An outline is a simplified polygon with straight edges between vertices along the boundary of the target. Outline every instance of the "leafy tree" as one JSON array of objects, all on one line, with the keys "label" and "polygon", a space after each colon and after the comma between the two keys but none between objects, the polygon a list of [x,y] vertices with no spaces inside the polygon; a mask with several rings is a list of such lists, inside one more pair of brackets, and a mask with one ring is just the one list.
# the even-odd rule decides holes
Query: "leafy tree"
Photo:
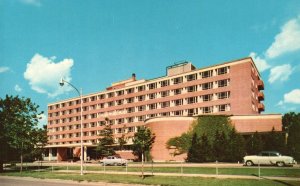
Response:
[{"label": "leafy tree", "polygon": [[106,124],[104,128],[99,135],[101,138],[100,137],[99,142],[96,148],[96,150],[102,158],[103,157],[108,156],[115,155],[115,152],[113,147],[112,147],[114,143],[113,134],[111,127],[109,124]]},{"label": "leafy tree", "polygon": [[191,146],[191,138],[189,133],[185,133],[180,136],[169,139],[166,145],[166,146],[168,149],[172,149],[175,151],[171,154],[174,156],[180,155],[184,153],[188,152]]},{"label": "leafy tree", "polygon": [[139,159],[140,160],[144,161],[143,157],[144,159],[145,152],[149,152],[151,150],[155,137],[152,133],[150,129],[143,126],[139,127],[138,127],[137,131],[134,135],[133,142],[133,152]]},{"label": "leafy tree", "polygon": [[201,156],[200,152],[201,144],[199,139],[198,138],[196,133],[194,133],[192,140],[191,146],[189,150],[188,149],[187,157],[187,161],[190,162],[200,162],[200,156]]},{"label": "leafy tree", "polygon": [[288,113],[284,115],[283,120],[284,125],[289,127],[286,128],[286,129],[288,133],[287,144],[287,148],[290,155],[294,157],[297,161],[300,161],[300,142],[299,144],[300,138],[300,113],[296,113],[298,114],[291,112],[293,113]]},{"label": "leafy tree", "polygon": [[247,154],[252,155],[253,155],[257,154],[263,150],[263,148],[264,144],[261,136],[257,131],[248,139],[247,144],[247,150],[246,148]]},{"label": "leafy tree", "polygon": [[234,162],[235,161],[242,161],[242,160],[245,155],[246,150],[244,137],[237,133],[235,129],[236,128],[232,128],[232,129],[229,135],[228,152],[228,161]]},{"label": "leafy tree", "polygon": [[224,132],[225,131],[220,132],[217,130],[215,134],[214,142],[213,142],[212,146],[213,154],[215,158],[215,160],[222,161],[226,161],[228,156],[228,140]]},{"label": "leafy tree", "polygon": [[133,152],[142,162],[142,178],[144,178],[144,160],[145,154],[149,154],[155,139],[155,135],[152,133],[150,129],[145,127],[146,126],[140,126],[142,127],[138,127],[138,129],[136,133],[134,134],[133,143]]},{"label": "leafy tree", "polygon": [[118,140],[119,146],[119,150],[123,150],[124,148],[124,146],[127,142],[125,138],[125,137],[124,133]]},{"label": "leafy tree", "polygon": [[28,98],[20,98],[17,96],[10,96],[6,95],[5,99],[0,98],[0,150],[0,172],[4,171],[3,170],[3,165],[4,161],[9,159],[10,154],[8,154],[11,150],[15,151],[20,157],[21,167],[20,171],[22,171],[23,163],[23,159],[24,153],[29,152],[36,146],[37,142],[35,134],[38,122],[39,116],[42,112],[39,113],[38,110],[39,106],[34,103]]},{"label": "leafy tree", "polygon": [[273,131],[266,133],[268,134],[263,135],[264,146],[264,150],[271,150],[278,151],[282,153],[286,153],[286,148],[284,135],[280,132],[276,132],[274,128],[274,126],[272,130]]}]

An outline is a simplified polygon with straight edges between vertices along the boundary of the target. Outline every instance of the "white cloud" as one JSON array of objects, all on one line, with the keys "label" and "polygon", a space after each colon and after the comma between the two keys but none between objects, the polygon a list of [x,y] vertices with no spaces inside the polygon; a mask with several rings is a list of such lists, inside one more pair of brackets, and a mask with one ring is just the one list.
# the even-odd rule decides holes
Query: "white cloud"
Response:
[{"label": "white cloud", "polygon": [[54,57],[48,58],[43,56],[39,54],[35,54],[31,60],[27,65],[27,69],[24,73],[24,78],[29,81],[29,83],[32,89],[39,93],[44,93],[51,97],[54,97],[63,93],[64,89],[65,91],[69,91],[72,89],[70,88],[63,88],[65,89],[60,88],[58,82],[59,82],[61,77],[63,77],[67,81],[71,81],[71,68],[73,65],[73,59],[65,59],[61,61],[56,63],[53,61]]},{"label": "white cloud", "polygon": [[17,83],[14,88],[16,90],[14,91],[21,92],[22,90],[22,89]]},{"label": "white cloud", "polygon": [[258,57],[256,53],[252,52],[249,54],[250,58],[251,56],[256,65],[259,71],[262,72],[266,70],[271,67],[267,62],[265,59],[259,57],[259,55]]},{"label": "white cloud", "polygon": [[22,3],[30,5],[37,6],[38,7],[42,5],[40,0],[20,0]]},{"label": "white cloud", "polygon": [[296,18],[292,19],[285,24],[281,29],[281,32],[275,36],[275,40],[266,52],[267,57],[272,58],[274,58],[289,52],[292,52],[300,49],[300,15]]},{"label": "white cloud", "polygon": [[282,102],[287,103],[300,104],[300,89],[295,89],[290,92],[285,94],[284,95],[284,101]]},{"label": "white cloud", "polygon": [[293,70],[292,69],[290,64],[286,64],[282,65],[271,68],[269,78],[269,83],[274,83],[276,81],[284,81],[288,80],[290,75],[291,75]]},{"label": "white cloud", "polygon": [[10,68],[8,67],[0,67],[0,73],[3,73],[10,70]]}]

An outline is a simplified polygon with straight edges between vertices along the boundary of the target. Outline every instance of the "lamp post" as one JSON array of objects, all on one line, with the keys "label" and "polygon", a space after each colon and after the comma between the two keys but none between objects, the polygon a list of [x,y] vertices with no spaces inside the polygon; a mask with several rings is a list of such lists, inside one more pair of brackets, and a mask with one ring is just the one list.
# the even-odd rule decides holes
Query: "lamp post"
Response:
[{"label": "lamp post", "polygon": [[59,83],[61,85],[59,86],[64,86],[64,83],[66,83],[70,85],[70,86],[76,90],[80,97],[80,109],[81,107],[80,112],[80,127],[81,131],[80,129],[81,136],[80,134],[81,137],[80,142],[81,156],[80,160],[81,158],[80,170],[80,174],[83,175],[83,115],[82,117],[83,113],[83,111],[82,104],[83,106],[82,95],[82,89],[81,87],[80,91],[73,85],[69,82],[65,80],[62,77]]}]

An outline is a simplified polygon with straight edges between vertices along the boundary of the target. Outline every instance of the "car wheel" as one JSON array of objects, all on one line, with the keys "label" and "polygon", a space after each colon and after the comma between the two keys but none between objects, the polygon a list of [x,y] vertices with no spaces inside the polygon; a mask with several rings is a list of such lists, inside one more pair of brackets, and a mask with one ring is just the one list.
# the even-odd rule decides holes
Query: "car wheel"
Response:
[{"label": "car wheel", "polygon": [[253,166],[253,162],[251,161],[246,161],[246,165],[249,166]]},{"label": "car wheel", "polygon": [[285,163],[284,162],[278,162],[275,164],[279,167],[281,167],[285,166]]}]

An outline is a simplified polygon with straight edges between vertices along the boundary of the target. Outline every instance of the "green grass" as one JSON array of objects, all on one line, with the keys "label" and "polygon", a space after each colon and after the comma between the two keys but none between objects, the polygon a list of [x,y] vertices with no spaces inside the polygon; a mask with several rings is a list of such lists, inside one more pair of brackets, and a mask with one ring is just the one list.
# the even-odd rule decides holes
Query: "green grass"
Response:
[{"label": "green grass", "polygon": [[[270,168],[266,167],[262,167],[260,171],[261,176],[277,176],[296,177],[300,177],[300,168],[280,168],[274,167]],[[239,168],[219,168],[218,171],[219,174],[230,175],[258,175],[258,167],[241,167]],[[216,169],[207,167],[183,167],[183,174],[216,174]],[[181,167],[153,167],[153,173],[181,173]],[[115,171],[126,172],[126,167],[116,166],[106,166],[105,169],[107,171]],[[68,166],[70,167],[62,166],[54,167],[54,170],[78,170],[81,168],[78,166]],[[104,171],[104,166],[88,166],[83,169],[89,171]],[[128,167],[128,172],[141,172],[141,167]],[[145,167],[144,170],[146,172],[152,172],[152,167]],[[52,170],[52,168],[48,166],[47,170]]]},{"label": "green grass", "polygon": [[15,176],[31,177],[45,179],[45,178],[52,179],[72,180],[77,181],[82,181],[84,180],[92,182],[103,181],[101,182],[123,183],[152,185],[173,186],[179,186],[186,185],[184,186],[213,185],[211,186],[218,185],[216,186],[225,185],[241,185],[245,186],[258,185],[264,185],[268,186],[279,185],[295,185],[295,186],[300,184],[300,182],[292,181],[279,181],[262,179],[260,180],[254,180],[232,179],[224,179],[206,178],[184,177],[179,177],[173,178],[175,177],[159,176],[150,176],[143,179],[139,176],[125,175],[121,175],[115,176],[117,175],[101,174],[88,174],[81,176],[72,173],[66,174],[67,173],[47,172],[25,171],[22,174],[18,172],[11,172],[1,173],[0,175]]}]

